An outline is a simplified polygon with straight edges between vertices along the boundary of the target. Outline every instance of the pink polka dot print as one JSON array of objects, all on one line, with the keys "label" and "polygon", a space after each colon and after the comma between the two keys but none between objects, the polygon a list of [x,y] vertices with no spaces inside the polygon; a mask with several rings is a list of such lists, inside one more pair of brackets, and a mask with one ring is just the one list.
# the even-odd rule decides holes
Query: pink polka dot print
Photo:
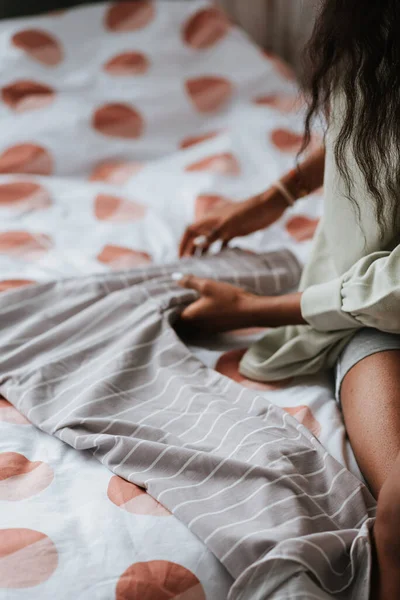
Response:
[{"label": "pink polka dot print", "polygon": [[204,142],[214,138],[221,132],[217,131],[214,131],[216,132],[211,132],[199,135],[193,136],[189,136],[181,141],[180,146],[181,149],[185,149]]},{"label": "pink polka dot print", "polygon": [[34,260],[39,258],[45,253],[49,251],[53,245],[50,237],[44,234],[32,234],[26,231],[10,231],[6,232],[0,233],[0,254],[22,257],[28,260]]},{"label": "pink polka dot print", "polygon": [[234,89],[233,84],[227,78],[212,76],[205,76],[191,79],[186,82],[186,90],[195,108],[201,113],[210,113],[215,112],[221,109],[231,100]]},{"label": "pink polka dot print", "polygon": [[204,591],[197,577],[191,571],[180,565],[169,561],[156,560],[152,561],[132,564],[123,574],[118,581],[116,592],[116,600],[207,600]]},{"label": "pink polka dot print", "polygon": [[151,257],[148,253],[124,247],[113,245],[106,245],[97,257],[98,261],[107,265],[114,270],[120,270],[149,265],[152,261]]},{"label": "pink polka dot print", "polygon": [[299,242],[310,240],[314,237],[317,228],[319,223],[319,219],[313,219],[306,216],[294,216],[286,222],[285,227],[290,236],[294,239]]},{"label": "pink polka dot print", "polygon": [[2,397],[0,395],[0,422],[3,422],[11,424],[20,425],[30,425],[29,421],[20,413],[7,401]]},{"label": "pink polka dot print", "polygon": [[201,195],[196,198],[195,203],[195,216],[196,220],[204,216],[209,212],[215,209],[226,207],[230,207],[233,203],[232,201],[220,195],[215,195],[211,194],[209,195]]},{"label": "pink polka dot print", "polygon": [[17,501],[29,498],[41,492],[51,484],[54,476],[52,468],[46,463],[38,461],[32,462],[21,454],[13,452],[4,452],[0,454],[0,500],[5,501]]},{"label": "pink polka dot print", "polygon": [[108,29],[115,32],[131,32],[142,29],[148,26],[155,17],[155,8],[153,2],[142,0],[138,0],[136,1],[118,2],[111,5],[107,11],[105,19],[105,24]]},{"label": "pink polka dot print", "polygon": [[226,352],[219,359],[215,367],[216,371],[250,389],[263,391],[280,389],[288,386],[291,382],[291,380],[287,380],[276,382],[267,383],[250,380],[240,374],[239,370],[240,362],[247,350],[247,348],[242,349],[238,349]]},{"label": "pink polka dot print", "polygon": [[[297,154],[302,148],[304,139],[303,135],[298,134],[290,130],[281,128],[282,129],[275,129],[269,134],[271,143],[279,150],[284,153]],[[321,147],[321,140],[319,136],[314,134],[311,137],[310,143],[307,148],[307,152],[309,153]]]},{"label": "pink polka dot print", "polygon": [[301,423],[308,429],[317,437],[318,437],[321,431],[321,425],[315,418],[310,408],[306,406],[298,406],[289,408],[287,407],[283,409]]},{"label": "pink polka dot print", "polygon": [[126,199],[111,195],[103,194],[99,194],[95,200],[95,215],[97,219],[117,222],[136,221],[142,219],[146,213],[146,207],[138,203]]},{"label": "pink polka dot print", "polygon": [[149,515],[161,517],[170,516],[171,513],[155,500],[141,488],[117,476],[113,476],[110,481],[108,486],[107,495],[111,502],[122,509],[130,513],[140,515]]},{"label": "pink polka dot print", "polygon": [[45,582],[52,576],[58,565],[58,554],[55,546],[51,539],[41,532],[29,529],[17,528],[13,529],[0,529],[0,577],[1,587],[8,589],[30,588]]},{"label": "pink polka dot print", "polygon": [[263,50],[262,53],[264,57],[268,59],[273,65],[279,75],[280,75],[286,79],[292,81],[296,81],[296,76],[294,70],[285,62],[277,56],[269,51]]},{"label": "pink polka dot print", "polygon": [[60,42],[51,34],[45,31],[30,29],[26,29],[15,34],[12,38],[12,42],[14,46],[22,51],[30,58],[46,66],[57,66],[63,59],[63,51]]},{"label": "pink polka dot print", "polygon": [[131,161],[125,161],[112,160],[108,161],[105,161],[97,165],[92,172],[90,179],[92,181],[101,181],[116,184],[122,184],[127,182],[133,176],[140,172],[143,167],[143,163]]},{"label": "pink polka dot print", "polygon": [[104,71],[113,76],[126,76],[143,75],[149,70],[150,62],[148,58],[143,53],[137,52],[125,52],[120,54],[119,54],[108,61],[104,66]]},{"label": "pink polka dot print", "polygon": [[16,207],[31,210],[48,208],[52,203],[51,197],[48,191],[41,185],[31,182],[14,182],[10,183],[0,184],[0,210],[2,207],[11,208]]},{"label": "pink polka dot print", "polygon": [[92,123],[95,130],[106,136],[119,138],[134,139],[140,138],[144,132],[144,119],[136,109],[126,104],[117,103],[107,104],[97,109],[94,113]]},{"label": "pink polka dot print", "polygon": [[0,280],[0,293],[2,292],[9,291],[30,285],[32,285],[36,283],[35,281],[31,280],[18,279],[14,279],[12,280]]},{"label": "pink polka dot print", "polygon": [[195,13],[186,23],[183,30],[183,38],[185,43],[192,48],[199,50],[207,49],[213,46],[225,38],[230,28],[230,24],[227,18],[223,12],[216,8],[206,8]]},{"label": "pink polka dot print", "polygon": [[211,156],[194,163],[186,167],[186,172],[209,171],[222,175],[239,176],[241,171],[241,166],[238,159],[231,153],[227,152]]},{"label": "pink polka dot print", "polygon": [[259,96],[254,99],[254,103],[259,106],[264,106],[275,109],[281,112],[285,113],[289,113],[298,111],[303,106],[304,102],[299,96],[286,95],[282,94],[271,94],[269,95],[265,95]]},{"label": "pink polka dot print", "polygon": [[3,87],[1,93],[3,102],[16,112],[22,112],[39,109],[42,109],[50,105],[54,100],[55,96],[55,92],[51,87],[34,81],[26,80],[21,80],[7,86]]},{"label": "pink polka dot print", "polygon": [[276,148],[282,152],[289,153],[295,153],[299,152],[302,146],[303,140],[303,136],[291,131],[284,129],[274,129],[270,135],[271,142]]},{"label": "pink polka dot print", "polygon": [[30,143],[23,143],[7,148],[0,156],[0,173],[21,173],[37,175],[50,175],[53,171],[53,160],[48,150],[36,144]]}]

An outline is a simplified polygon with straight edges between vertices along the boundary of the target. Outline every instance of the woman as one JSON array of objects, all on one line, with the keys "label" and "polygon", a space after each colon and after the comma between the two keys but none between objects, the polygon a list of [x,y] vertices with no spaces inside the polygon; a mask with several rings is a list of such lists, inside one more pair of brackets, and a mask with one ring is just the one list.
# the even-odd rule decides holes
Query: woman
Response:
[{"label": "woman", "polygon": [[241,363],[241,372],[247,377],[265,381],[313,373],[325,368],[335,368],[337,396],[341,403],[349,436],[360,467],[378,501],[378,513],[375,529],[377,560],[373,596],[387,600],[400,598],[400,244],[400,8],[398,0],[363,1],[359,0],[324,0],[309,47],[312,68],[310,81],[311,99],[306,125],[307,140],[313,119],[323,110],[327,118],[326,157],[322,150],[309,158],[297,172],[292,172],[265,194],[239,205],[228,212],[218,211],[191,226],[182,238],[181,255],[190,255],[201,241],[205,251],[217,238],[226,243],[234,237],[248,234],[273,223],[293,200],[319,187],[324,177],[325,206],[310,261],[304,272],[299,292],[279,298],[256,297],[232,286],[193,277],[185,277],[180,284],[200,292],[200,299],[182,313],[182,322],[216,331],[257,325],[275,328],[247,352]]}]

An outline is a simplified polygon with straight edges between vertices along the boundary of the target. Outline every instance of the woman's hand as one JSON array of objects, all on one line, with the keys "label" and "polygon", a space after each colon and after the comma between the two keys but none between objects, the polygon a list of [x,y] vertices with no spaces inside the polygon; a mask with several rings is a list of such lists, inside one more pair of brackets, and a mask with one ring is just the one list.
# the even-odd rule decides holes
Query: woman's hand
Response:
[{"label": "woman's hand", "polygon": [[[229,207],[223,206],[212,211],[187,228],[181,240],[179,251],[180,257],[193,255],[197,249],[201,249],[204,254],[214,242],[221,241],[224,247],[234,238],[248,235],[269,226],[280,218],[288,206],[286,200],[277,189],[272,188],[265,193]],[[196,242],[198,238],[204,238],[200,245]]]},{"label": "woman's hand", "polygon": [[183,277],[178,283],[182,287],[195,290],[201,295],[200,299],[188,306],[181,315],[181,323],[195,329],[215,333],[237,329],[250,327],[255,324],[255,318],[254,309],[258,301],[258,297],[240,288],[229,284],[188,275]]},{"label": "woman's hand", "polygon": [[[213,242],[221,241],[225,247],[233,238],[245,236],[270,226],[279,219],[288,207],[287,198],[273,185],[269,190],[244,202],[238,203],[228,208],[226,206],[216,209],[187,228],[181,240],[179,251],[180,257],[193,255],[198,248],[206,253]],[[324,177],[325,153],[325,148],[321,146],[308,156],[301,166],[301,173],[297,168],[289,172],[280,180],[294,199],[304,197],[322,186]]]},{"label": "woman's hand", "polygon": [[181,315],[181,325],[186,325],[190,328],[205,332],[215,333],[252,327],[276,327],[284,325],[294,325],[305,324],[301,311],[301,293],[295,293],[277,297],[257,296],[235,286],[213,280],[199,278],[188,274],[179,280],[179,286],[197,291],[201,297],[185,309]]}]

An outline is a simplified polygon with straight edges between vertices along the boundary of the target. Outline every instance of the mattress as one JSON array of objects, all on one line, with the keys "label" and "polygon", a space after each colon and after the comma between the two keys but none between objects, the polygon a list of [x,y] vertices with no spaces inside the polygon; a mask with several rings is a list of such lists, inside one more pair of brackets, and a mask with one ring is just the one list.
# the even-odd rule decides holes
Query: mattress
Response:
[{"label": "mattress", "polygon": [[[27,284],[173,261],[185,226],[217,205],[229,205],[263,190],[293,165],[301,143],[304,111],[292,72],[274,56],[266,55],[207,1],[101,4],[37,17],[4,21],[0,25],[1,136],[0,147],[0,287],[3,292]],[[166,598],[223,600],[232,584],[231,577],[208,549],[176,518],[138,487],[115,476],[86,452],[78,452],[35,428],[5,400],[0,400],[0,599],[21,600],[25,598],[90,600],[156,600]],[[339,462],[361,477],[347,440],[340,411],[334,400],[330,374],[267,385],[248,381],[238,373],[238,363],[245,349],[264,332],[260,329],[229,333],[193,343],[190,349],[208,366],[263,395],[295,417],[313,433]],[[277,224],[248,238],[235,240],[235,246],[260,253],[286,248],[305,262],[322,209],[320,193],[296,203]]]}]

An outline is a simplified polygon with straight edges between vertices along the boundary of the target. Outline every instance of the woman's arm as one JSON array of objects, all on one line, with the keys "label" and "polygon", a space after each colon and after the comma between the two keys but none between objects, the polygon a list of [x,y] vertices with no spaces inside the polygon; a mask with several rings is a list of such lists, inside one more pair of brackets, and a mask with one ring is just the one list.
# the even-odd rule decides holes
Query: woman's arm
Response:
[{"label": "woman's arm", "polygon": [[331,281],[309,287],[303,294],[301,302],[303,316],[311,326],[320,331],[331,331],[364,327],[372,327],[382,331],[399,334],[400,330],[400,245],[391,252],[387,251],[373,253],[362,258],[356,263],[344,274]]},{"label": "woman's arm", "polygon": [[301,304],[302,292],[295,293],[274,297],[265,297],[255,296],[254,305],[254,309],[255,314],[254,319],[260,327],[276,327],[288,325],[297,325],[306,324],[301,312]]},{"label": "woman's arm", "polygon": [[197,290],[201,296],[199,300],[188,307],[182,314],[183,321],[211,331],[225,331],[231,329],[257,326],[264,327],[276,327],[284,325],[309,324],[316,330],[326,332],[371,327],[386,332],[400,334],[400,244],[392,252],[386,251],[373,253],[362,258],[346,273],[330,281],[311,286],[303,292],[276,297],[263,297],[250,294],[237,287],[211,280],[205,280],[189,276],[182,279],[181,286]]},{"label": "woman's arm", "polygon": [[200,294],[200,298],[185,309],[181,316],[181,322],[193,328],[214,333],[250,327],[276,327],[289,324],[304,324],[305,322],[301,314],[301,292],[278,297],[262,297],[247,292],[235,286],[213,280],[204,279],[189,275],[183,277],[180,281],[180,285],[185,288],[195,290]]},{"label": "woman's arm", "polygon": [[[245,236],[270,226],[281,217],[288,207],[288,198],[292,202],[317,190],[323,185],[325,157],[325,148],[321,147],[310,155],[299,168],[289,172],[280,180],[287,192],[283,194],[279,186],[273,185],[267,190],[245,201],[226,206],[225,204],[217,208],[198,220],[187,228],[181,240],[179,251],[180,256],[192,256],[200,246],[205,253],[211,244],[219,240],[225,245],[235,237]],[[202,241],[200,245],[198,241],[199,237]]]}]

